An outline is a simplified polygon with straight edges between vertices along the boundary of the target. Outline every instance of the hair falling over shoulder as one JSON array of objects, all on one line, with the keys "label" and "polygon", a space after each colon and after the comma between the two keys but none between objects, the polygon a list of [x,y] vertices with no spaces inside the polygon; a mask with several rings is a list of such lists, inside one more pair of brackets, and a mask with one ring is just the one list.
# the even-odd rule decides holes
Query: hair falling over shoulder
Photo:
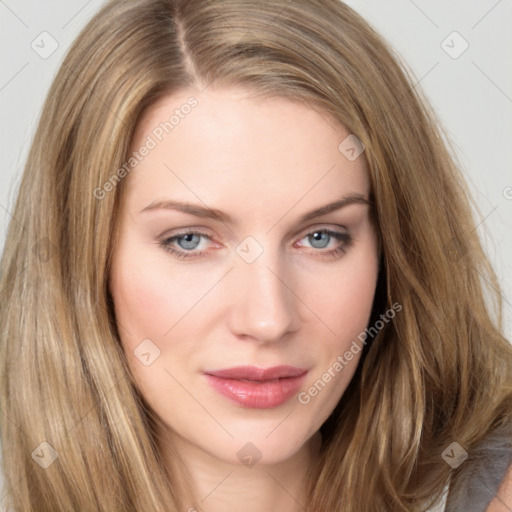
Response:
[{"label": "hair falling over shoulder", "polygon": [[[69,50],[46,99],[21,182],[1,262],[0,361],[0,428],[5,479],[5,505],[12,511],[186,511],[175,490],[186,485],[184,477],[165,473],[155,444],[154,419],[135,388],[121,350],[107,283],[123,182],[100,200],[94,194],[126,161],[133,132],[144,110],[161,96],[192,85],[239,85],[258,95],[290,98],[331,114],[363,142],[371,180],[375,221],[382,247],[381,273],[374,306],[376,316],[397,301],[404,308],[367,346],[354,379],[324,427],[320,463],[311,469],[308,512],[425,511],[441,494],[446,484],[463,478],[462,467],[453,470],[440,455],[455,440],[470,454],[488,434],[512,421],[512,346],[502,335],[500,287],[476,234],[471,200],[439,124],[392,50],[358,14],[338,0],[210,0],[126,0],[108,2],[83,30]],[[57,458],[45,468],[33,461],[48,442]]]}]

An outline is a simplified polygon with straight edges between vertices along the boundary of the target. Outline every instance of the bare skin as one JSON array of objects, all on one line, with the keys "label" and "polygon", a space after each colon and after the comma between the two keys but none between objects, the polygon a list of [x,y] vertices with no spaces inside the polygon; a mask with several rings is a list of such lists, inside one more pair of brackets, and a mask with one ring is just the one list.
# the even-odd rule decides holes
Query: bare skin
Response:
[{"label": "bare skin", "polygon": [[[199,104],[165,135],[126,178],[120,222],[120,240],[115,249],[110,285],[122,342],[132,372],[143,396],[162,422],[158,437],[166,465],[173,467],[172,444],[188,468],[195,501],[190,503],[189,511],[226,512],[302,511],[305,504],[304,477],[320,446],[319,428],[335,407],[355,372],[360,351],[339,371],[332,370],[334,362],[347,351],[369,320],[378,272],[378,239],[370,220],[370,206],[359,200],[307,220],[300,220],[307,213],[350,196],[369,199],[370,185],[364,156],[351,161],[337,147],[350,133],[339,123],[303,104],[280,98],[256,101],[243,89],[207,89],[204,93],[191,88],[163,98],[149,109],[138,125],[132,148],[140,148],[155,129],[192,96]],[[300,402],[296,395],[277,407],[249,408],[223,396],[209,384],[203,372],[243,365],[266,368],[284,364],[308,369],[299,391],[310,400]],[[171,199],[225,212],[234,222],[203,217],[169,208],[145,209],[150,205]],[[134,352],[145,339],[146,360],[158,356],[146,366]],[[325,384],[317,393],[308,391],[320,379]],[[188,253],[189,259],[182,259],[165,248]],[[258,461],[248,466],[247,455]],[[338,236],[323,234],[322,230],[334,231]]]}]

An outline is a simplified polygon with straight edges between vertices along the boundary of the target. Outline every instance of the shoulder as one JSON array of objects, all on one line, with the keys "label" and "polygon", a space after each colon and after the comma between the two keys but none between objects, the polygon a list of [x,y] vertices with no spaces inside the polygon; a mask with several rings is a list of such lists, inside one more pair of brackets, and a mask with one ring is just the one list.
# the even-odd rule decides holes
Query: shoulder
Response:
[{"label": "shoulder", "polygon": [[512,425],[506,424],[492,431],[477,445],[468,450],[468,457],[457,470],[456,477],[450,485],[445,512],[459,512],[463,510],[469,510],[481,512],[512,512]]},{"label": "shoulder", "polygon": [[503,480],[500,485],[499,489],[496,495],[490,503],[485,512],[510,512],[512,509],[512,465],[511,463]]}]

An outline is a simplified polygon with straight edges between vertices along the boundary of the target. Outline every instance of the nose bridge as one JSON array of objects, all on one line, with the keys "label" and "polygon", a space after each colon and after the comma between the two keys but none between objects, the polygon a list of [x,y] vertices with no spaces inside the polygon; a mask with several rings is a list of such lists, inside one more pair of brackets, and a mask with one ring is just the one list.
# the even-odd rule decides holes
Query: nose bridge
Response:
[{"label": "nose bridge", "polygon": [[271,248],[267,242],[264,248],[262,243],[255,244],[253,240],[246,240],[237,247],[238,258],[235,271],[232,276],[235,290],[232,305],[232,330],[239,335],[245,335],[261,341],[277,341],[290,331],[297,327],[298,315],[296,308],[296,297],[289,288],[292,288],[288,281],[290,273],[286,267],[286,263],[277,248]]}]

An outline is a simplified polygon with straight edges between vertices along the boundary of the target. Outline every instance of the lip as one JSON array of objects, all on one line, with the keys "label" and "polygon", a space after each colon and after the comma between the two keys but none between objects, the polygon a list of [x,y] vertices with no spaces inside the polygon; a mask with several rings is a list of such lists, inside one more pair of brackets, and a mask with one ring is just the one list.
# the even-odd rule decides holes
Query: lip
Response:
[{"label": "lip", "polygon": [[293,397],[299,390],[308,371],[308,369],[282,365],[268,368],[260,368],[252,366],[242,366],[233,368],[207,371],[203,372],[208,382],[217,392],[240,405],[248,408],[261,409],[273,408],[283,404]]}]

